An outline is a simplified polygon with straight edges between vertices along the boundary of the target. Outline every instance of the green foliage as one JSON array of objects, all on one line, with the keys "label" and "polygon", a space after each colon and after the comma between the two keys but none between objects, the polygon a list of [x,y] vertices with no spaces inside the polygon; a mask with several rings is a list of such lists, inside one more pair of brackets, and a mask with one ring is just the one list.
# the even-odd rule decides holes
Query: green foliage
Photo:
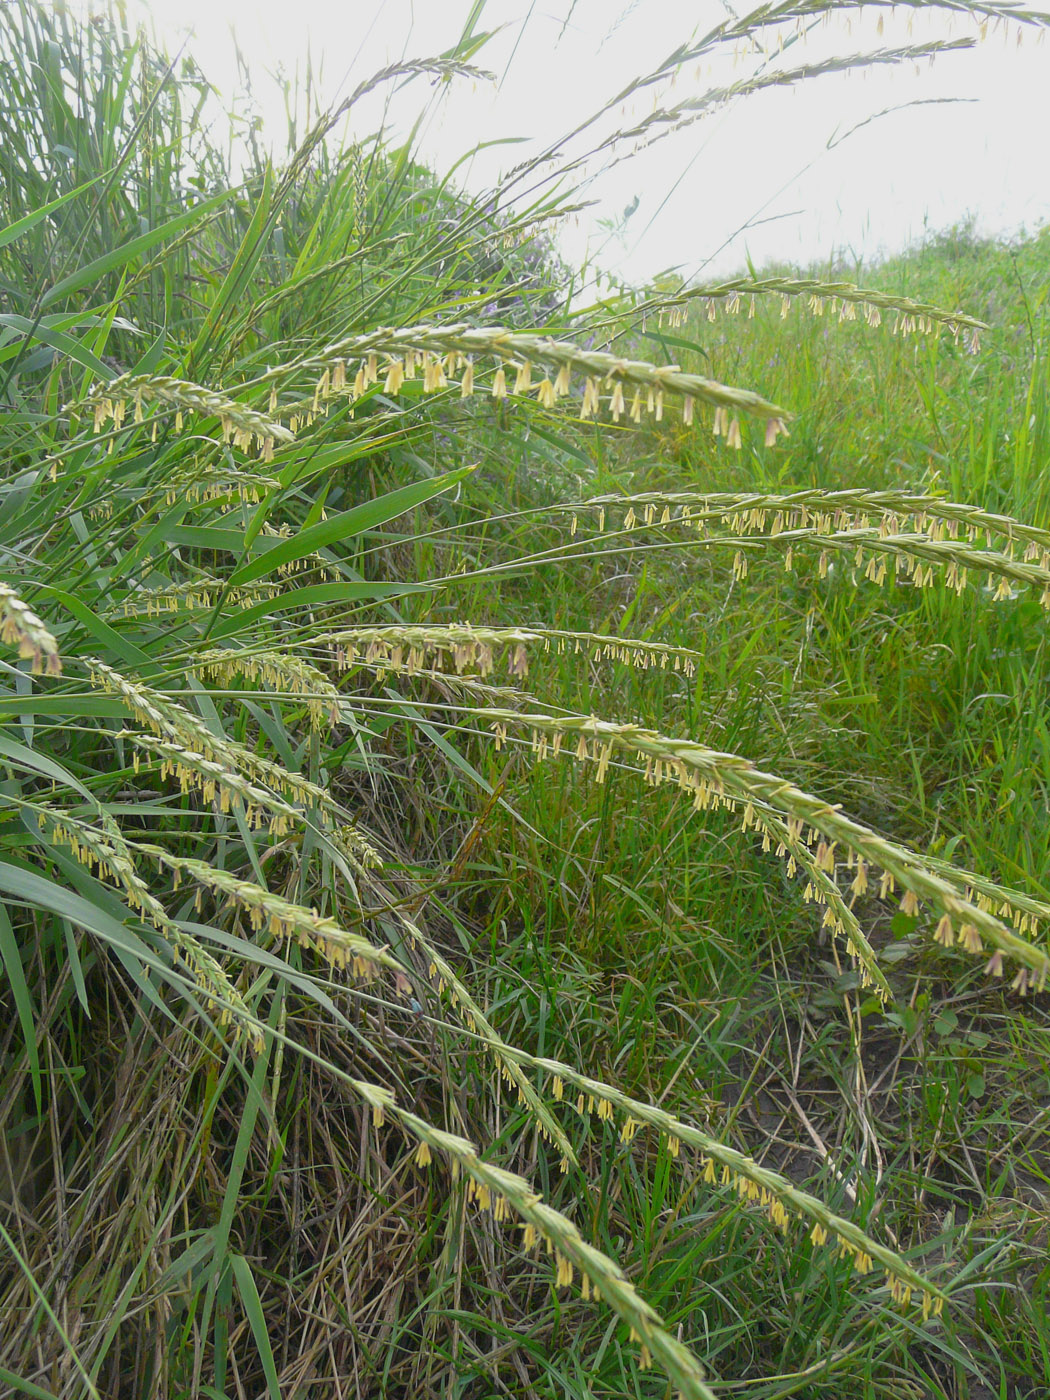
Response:
[{"label": "green foliage", "polygon": [[[1045,1102],[1046,740],[1040,706],[1050,554],[1045,479],[1045,237],[1005,250],[958,232],[848,288],[834,275],[664,291],[643,309],[631,299],[575,312],[545,229],[565,206],[577,155],[517,203],[467,197],[379,137],[339,152],[330,133],[377,83],[476,74],[473,28],[441,59],[387,69],[310,127],[276,168],[260,157],[250,125],[234,161],[208,129],[208,84],[188,58],[173,66],[112,12],[79,27],[64,10],[21,1],[0,11],[0,443],[0,1007],[1,1376],[13,1394],[307,1395],[350,1377],[367,1394],[664,1394],[704,1398],[735,1381],[756,1395],[964,1396],[970,1383],[1033,1384],[1046,1369],[1040,1134]],[[804,4],[728,20],[631,86],[639,93],[716,47],[823,10]],[[749,89],[747,83],[656,114],[669,130]],[[933,334],[915,341],[863,323],[881,316]],[[585,130],[600,157],[633,134]],[[1011,1322],[1003,1290],[1024,1286],[1031,1301]],[[1001,328],[973,355],[981,317]],[[974,14],[1038,18],[993,5]]]}]

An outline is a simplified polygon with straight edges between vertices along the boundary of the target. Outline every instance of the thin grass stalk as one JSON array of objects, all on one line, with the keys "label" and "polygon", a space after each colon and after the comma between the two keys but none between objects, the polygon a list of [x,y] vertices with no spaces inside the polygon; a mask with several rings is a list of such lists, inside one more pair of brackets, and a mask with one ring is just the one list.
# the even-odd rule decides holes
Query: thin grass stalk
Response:
[{"label": "thin grass stalk", "polygon": [[[831,57],[790,68],[766,69],[727,86],[708,89],[699,96],[683,100],[669,107],[658,107],[632,126],[618,128],[584,154],[563,164],[558,174],[561,178],[591,166],[605,152],[610,157],[602,167],[602,173],[627,160],[633,159],[660,140],[683,131],[696,122],[720,112],[733,103],[776,87],[793,87],[825,76],[933,58],[943,53],[974,48],[977,41],[972,38],[960,38]],[[631,142],[629,150],[622,149]]]}]

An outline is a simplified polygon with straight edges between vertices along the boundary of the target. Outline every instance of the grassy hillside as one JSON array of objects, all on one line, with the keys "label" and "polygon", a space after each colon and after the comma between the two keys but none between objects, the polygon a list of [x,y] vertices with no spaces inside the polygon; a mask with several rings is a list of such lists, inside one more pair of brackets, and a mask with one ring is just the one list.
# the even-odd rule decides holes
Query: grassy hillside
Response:
[{"label": "grassy hillside", "polygon": [[[573,193],[537,159],[531,195],[499,212],[418,166],[411,148],[353,138],[353,98],[272,166],[249,141],[237,168],[204,124],[207,84],[190,59],[170,62],[111,12],[81,28],[61,9],[21,1],[0,11],[0,642],[0,1316],[0,1388],[28,1396],[715,1396],[1016,1397],[1042,1395],[1046,1378],[1047,836],[1044,639],[1050,590],[1046,362],[1050,246],[1044,234],[1004,248],[958,230],[875,268],[769,269],[732,286],[651,290],[575,311],[547,232]],[[726,22],[638,81],[640,91],[749,34],[776,48],[792,7]],[[363,82],[474,78],[485,54],[477,19],[444,56]]]}]

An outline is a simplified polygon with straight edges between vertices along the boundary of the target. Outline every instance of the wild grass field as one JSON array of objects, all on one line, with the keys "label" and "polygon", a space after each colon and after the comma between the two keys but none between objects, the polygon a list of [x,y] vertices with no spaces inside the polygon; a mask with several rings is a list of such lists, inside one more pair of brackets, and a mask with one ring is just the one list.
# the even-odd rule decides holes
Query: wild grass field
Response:
[{"label": "wild grass field", "polygon": [[[962,226],[882,263],[760,269],[728,284],[626,290],[581,307],[550,239],[572,191],[538,156],[494,205],[418,164],[411,148],[355,127],[355,102],[384,83],[418,81],[421,107],[484,66],[483,6],[444,56],[368,76],[344,106],[299,128],[279,161],[209,125],[208,83],[190,56],[172,62],[110,9],[82,25],[64,9],[19,0],[0,9],[0,888],[0,1393],[38,1397],[757,1397],[1019,1400],[1048,1393],[1048,1161],[1046,632],[1050,589],[1047,376],[1050,235],[993,243]],[[727,19],[638,80],[639,93],[746,35],[775,64],[706,99],[713,111],[774,79],[778,35],[806,31],[830,8],[806,0]],[[1007,5],[955,5],[953,34],[1006,23],[1034,36],[1046,19]],[[612,105],[580,137],[594,151],[617,139]],[[694,120],[695,93],[661,122]]]}]

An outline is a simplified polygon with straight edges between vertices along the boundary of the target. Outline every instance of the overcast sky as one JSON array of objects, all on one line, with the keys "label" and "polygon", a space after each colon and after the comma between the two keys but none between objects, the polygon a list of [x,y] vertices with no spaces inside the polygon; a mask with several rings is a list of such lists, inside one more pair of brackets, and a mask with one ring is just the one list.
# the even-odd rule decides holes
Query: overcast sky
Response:
[{"label": "overcast sky", "polygon": [[[564,246],[574,261],[588,252],[627,278],[640,281],[668,267],[712,277],[737,270],[746,258],[803,261],[876,256],[973,215],[984,232],[1004,234],[1050,222],[1046,135],[1050,130],[1050,46],[1030,30],[1019,47],[1016,26],[997,32],[994,26],[975,49],[897,68],[816,78],[803,85],[754,95],[615,166],[586,190],[597,205],[564,229]],[[442,173],[480,142],[553,140],[695,34],[704,32],[730,11],[718,0],[490,0],[480,27],[501,30],[473,61],[496,74],[495,83],[453,82],[419,134],[421,155]],[[318,89],[332,102],[388,62],[437,55],[457,41],[472,0],[251,0],[182,0],[178,6],[156,0],[146,6],[170,48],[193,29],[190,44],[202,67],[226,96],[237,86],[230,27],[257,77],[253,94],[280,147],[285,129],[282,103],[266,72],[302,73],[310,56]],[[977,38],[977,25],[924,12],[887,15],[880,35],[875,11],[822,26],[792,51],[791,64],[937,38]],[[622,125],[651,113],[655,94],[665,106],[716,85],[732,83],[749,70],[727,58],[722,68],[692,67],[674,83],[612,115]],[[424,79],[401,91],[385,111],[376,99],[355,110],[353,137],[380,122],[406,134],[433,92]],[[474,191],[490,187],[534,146],[504,143],[479,152],[460,167],[455,178]],[[637,198],[637,209],[617,233],[601,225],[618,223]]]}]

